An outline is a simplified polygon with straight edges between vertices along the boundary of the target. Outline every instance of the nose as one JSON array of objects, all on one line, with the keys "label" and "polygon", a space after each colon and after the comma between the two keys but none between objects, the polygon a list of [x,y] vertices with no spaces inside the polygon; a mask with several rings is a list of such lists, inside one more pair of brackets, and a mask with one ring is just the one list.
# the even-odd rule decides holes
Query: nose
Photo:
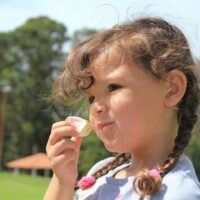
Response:
[{"label": "nose", "polygon": [[94,102],[92,110],[93,114],[100,115],[98,114],[105,113],[107,108],[107,107],[105,103],[101,102]]}]

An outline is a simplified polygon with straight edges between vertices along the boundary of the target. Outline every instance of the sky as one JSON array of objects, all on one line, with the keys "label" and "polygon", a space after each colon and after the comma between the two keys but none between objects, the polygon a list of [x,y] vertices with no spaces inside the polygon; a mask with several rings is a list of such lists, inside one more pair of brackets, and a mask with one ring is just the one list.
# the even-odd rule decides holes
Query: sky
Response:
[{"label": "sky", "polygon": [[84,27],[99,29],[97,30],[108,28],[116,24],[142,16],[160,16],[179,27],[183,31],[189,42],[194,56],[200,59],[200,0],[83,0],[17,0],[0,0],[0,32],[5,32],[13,30],[24,23],[30,18],[41,16],[47,16],[55,20],[64,24],[67,28],[69,34],[73,34],[73,32]]}]

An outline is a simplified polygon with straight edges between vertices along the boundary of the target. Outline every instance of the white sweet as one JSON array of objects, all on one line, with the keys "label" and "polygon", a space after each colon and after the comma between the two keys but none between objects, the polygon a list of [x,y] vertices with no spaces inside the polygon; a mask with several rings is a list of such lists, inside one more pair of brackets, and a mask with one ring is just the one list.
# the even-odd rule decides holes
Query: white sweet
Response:
[{"label": "white sweet", "polygon": [[75,126],[77,131],[80,135],[82,137],[88,136],[92,129],[91,126],[90,126],[88,121],[79,117],[73,116],[68,116],[66,119],[67,121],[71,123]]}]

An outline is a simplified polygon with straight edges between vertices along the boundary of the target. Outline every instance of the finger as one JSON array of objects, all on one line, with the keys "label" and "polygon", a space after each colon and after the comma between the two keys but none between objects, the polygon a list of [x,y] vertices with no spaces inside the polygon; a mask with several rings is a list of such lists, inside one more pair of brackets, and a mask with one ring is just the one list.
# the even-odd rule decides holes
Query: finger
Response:
[{"label": "finger", "polygon": [[52,145],[59,141],[60,140],[66,137],[78,137],[79,135],[76,130],[76,129],[70,126],[61,126],[63,127],[59,127],[53,130],[49,138],[49,143]]},{"label": "finger", "polygon": [[61,121],[57,122],[52,125],[52,129],[53,129],[63,126],[69,125],[73,126],[73,124],[68,121],[64,120],[66,121]]},{"label": "finger", "polygon": [[51,147],[48,152],[49,157],[52,157],[57,156],[63,152],[68,150],[79,151],[79,148],[77,144],[72,141],[63,139],[61,140],[54,145],[52,146]]},{"label": "finger", "polygon": [[50,162],[53,168],[54,167],[55,167],[62,164],[62,165],[66,165],[70,162],[77,159],[75,158],[78,156],[76,156],[74,151],[72,150],[70,151],[66,151],[61,154],[57,156],[52,158],[51,160],[50,158]]}]

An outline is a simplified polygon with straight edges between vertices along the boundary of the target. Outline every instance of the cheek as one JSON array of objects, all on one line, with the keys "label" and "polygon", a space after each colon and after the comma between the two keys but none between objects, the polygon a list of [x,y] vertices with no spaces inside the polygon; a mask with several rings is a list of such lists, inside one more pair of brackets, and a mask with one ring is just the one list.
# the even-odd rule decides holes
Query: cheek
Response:
[{"label": "cheek", "polygon": [[146,102],[144,99],[140,99],[128,93],[127,95],[118,96],[118,98],[113,98],[112,101],[112,111],[116,120],[116,122],[120,131],[120,134],[128,136],[129,138],[131,137],[135,139],[133,140],[138,142],[144,140],[144,138],[148,138],[146,134],[149,134],[149,129],[151,129],[151,123],[152,113],[150,116],[149,113],[151,113],[148,106],[147,106]]},{"label": "cheek", "polygon": [[122,125],[124,124],[126,126],[128,123],[129,125],[129,126],[133,123],[130,123],[136,121],[136,119],[140,118],[141,113],[140,112],[139,107],[140,107],[137,103],[135,97],[134,97],[128,93],[129,94],[123,95],[119,95],[113,98],[112,99],[111,106],[112,104],[112,111],[116,120]]},{"label": "cheek", "polygon": [[137,149],[144,143],[145,139],[144,122],[143,116],[144,114],[140,108],[140,106],[134,101],[134,97],[129,96],[131,95],[126,96],[122,95],[124,96],[118,96],[118,98],[113,98],[112,101],[112,113],[113,113],[117,128],[115,137],[116,136],[118,143],[120,140],[120,150],[127,151],[131,149]]},{"label": "cheek", "polygon": [[119,135],[121,136],[132,137],[136,137],[139,127],[141,127],[140,122],[142,121],[141,120],[140,116],[143,115],[139,112],[138,107],[138,106],[134,100],[132,96],[132,99],[130,95],[118,95],[118,97],[117,98],[113,98],[111,103],[112,107],[112,111],[118,128],[119,128]]}]

